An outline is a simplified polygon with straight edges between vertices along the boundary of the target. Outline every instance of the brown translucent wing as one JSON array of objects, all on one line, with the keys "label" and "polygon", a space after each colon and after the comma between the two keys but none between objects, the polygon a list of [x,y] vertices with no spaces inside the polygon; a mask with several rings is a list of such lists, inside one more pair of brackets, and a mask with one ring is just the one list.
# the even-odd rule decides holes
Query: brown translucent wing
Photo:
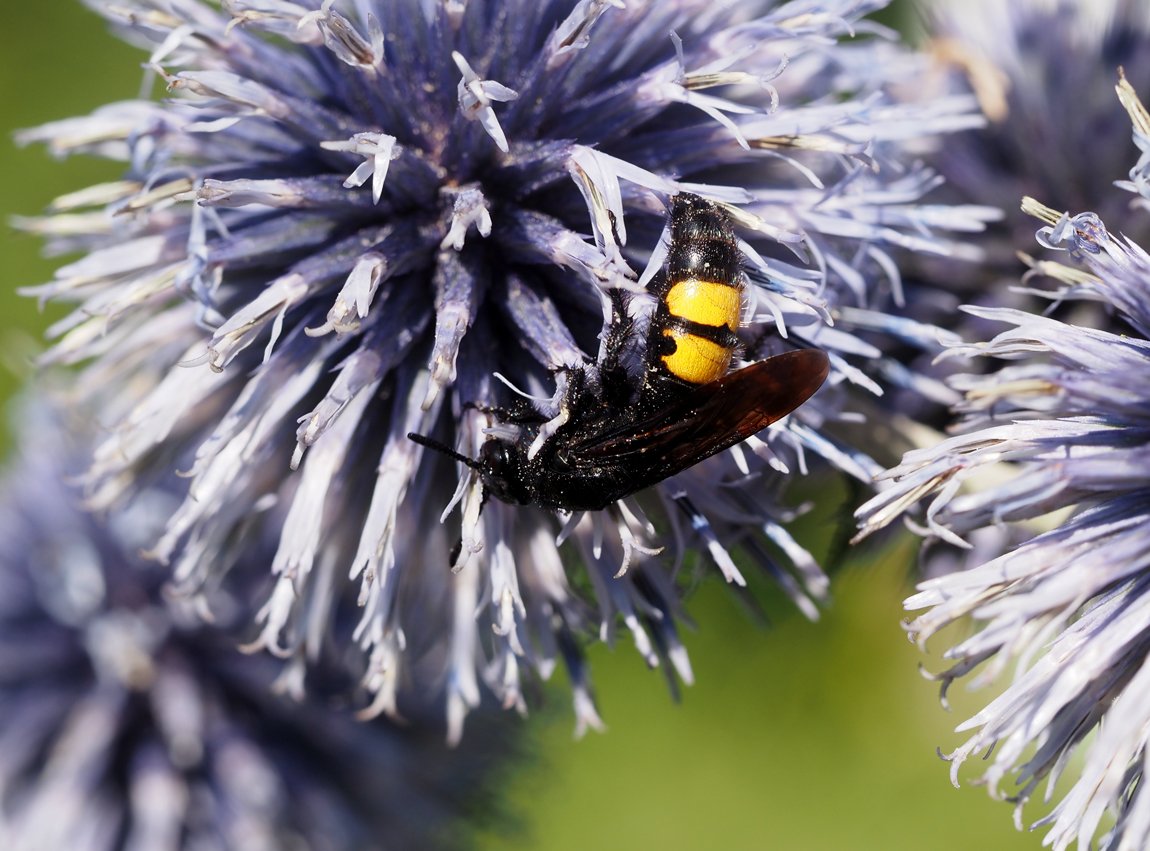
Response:
[{"label": "brown translucent wing", "polygon": [[817,391],[829,373],[829,359],[823,351],[804,349],[773,356],[730,373],[718,380],[691,390],[668,404],[649,419],[626,424],[615,433],[601,433],[573,453],[584,460],[601,465],[625,464],[634,472],[636,489],[661,480],[740,442],[793,411]]}]

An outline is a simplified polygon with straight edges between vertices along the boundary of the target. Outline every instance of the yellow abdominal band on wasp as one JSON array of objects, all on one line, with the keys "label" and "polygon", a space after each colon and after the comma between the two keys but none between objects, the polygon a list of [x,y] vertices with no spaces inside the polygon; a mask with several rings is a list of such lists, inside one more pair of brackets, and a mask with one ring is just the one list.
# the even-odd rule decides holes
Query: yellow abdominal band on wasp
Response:
[{"label": "yellow abdominal band on wasp", "polygon": [[709,383],[725,375],[728,370],[734,347],[716,341],[711,337],[724,338],[738,329],[741,310],[741,292],[739,286],[720,282],[689,278],[674,283],[663,298],[668,314],[684,321],[663,328],[662,333],[674,343],[674,349],[661,357],[663,365],[668,372],[683,381],[696,385]]}]

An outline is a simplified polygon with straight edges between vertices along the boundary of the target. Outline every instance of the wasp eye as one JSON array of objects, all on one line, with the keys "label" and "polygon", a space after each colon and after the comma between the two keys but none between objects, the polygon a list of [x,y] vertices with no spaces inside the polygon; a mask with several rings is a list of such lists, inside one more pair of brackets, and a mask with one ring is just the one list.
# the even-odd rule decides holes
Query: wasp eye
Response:
[{"label": "wasp eye", "polygon": [[532,498],[523,479],[517,447],[505,439],[491,438],[481,447],[479,463],[481,479],[484,485],[496,498],[507,503],[530,504]]}]

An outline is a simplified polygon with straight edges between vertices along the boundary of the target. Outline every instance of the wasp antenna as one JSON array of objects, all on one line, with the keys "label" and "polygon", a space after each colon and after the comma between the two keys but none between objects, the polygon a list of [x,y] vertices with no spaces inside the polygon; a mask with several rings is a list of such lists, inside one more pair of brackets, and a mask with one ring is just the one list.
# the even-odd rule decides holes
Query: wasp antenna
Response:
[{"label": "wasp antenna", "polygon": [[441,442],[421,434],[411,432],[406,435],[409,439],[418,444],[446,455],[464,464],[471,469],[478,470],[480,466],[479,462],[460,453],[449,446]]}]

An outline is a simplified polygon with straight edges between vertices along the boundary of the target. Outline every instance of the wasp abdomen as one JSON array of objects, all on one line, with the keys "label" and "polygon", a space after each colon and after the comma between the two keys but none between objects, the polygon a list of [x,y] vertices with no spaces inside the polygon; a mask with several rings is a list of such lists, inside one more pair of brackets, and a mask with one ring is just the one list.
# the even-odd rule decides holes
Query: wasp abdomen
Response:
[{"label": "wasp abdomen", "polygon": [[730,215],[720,207],[693,194],[681,193],[672,200],[671,235],[665,274],[658,292],[660,303],[655,316],[649,342],[656,355],[650,359],[654,369],[690,385],[707,384],[725,375],[739,341],[736,334],[742,310],[742,291],[741,256]]}]

